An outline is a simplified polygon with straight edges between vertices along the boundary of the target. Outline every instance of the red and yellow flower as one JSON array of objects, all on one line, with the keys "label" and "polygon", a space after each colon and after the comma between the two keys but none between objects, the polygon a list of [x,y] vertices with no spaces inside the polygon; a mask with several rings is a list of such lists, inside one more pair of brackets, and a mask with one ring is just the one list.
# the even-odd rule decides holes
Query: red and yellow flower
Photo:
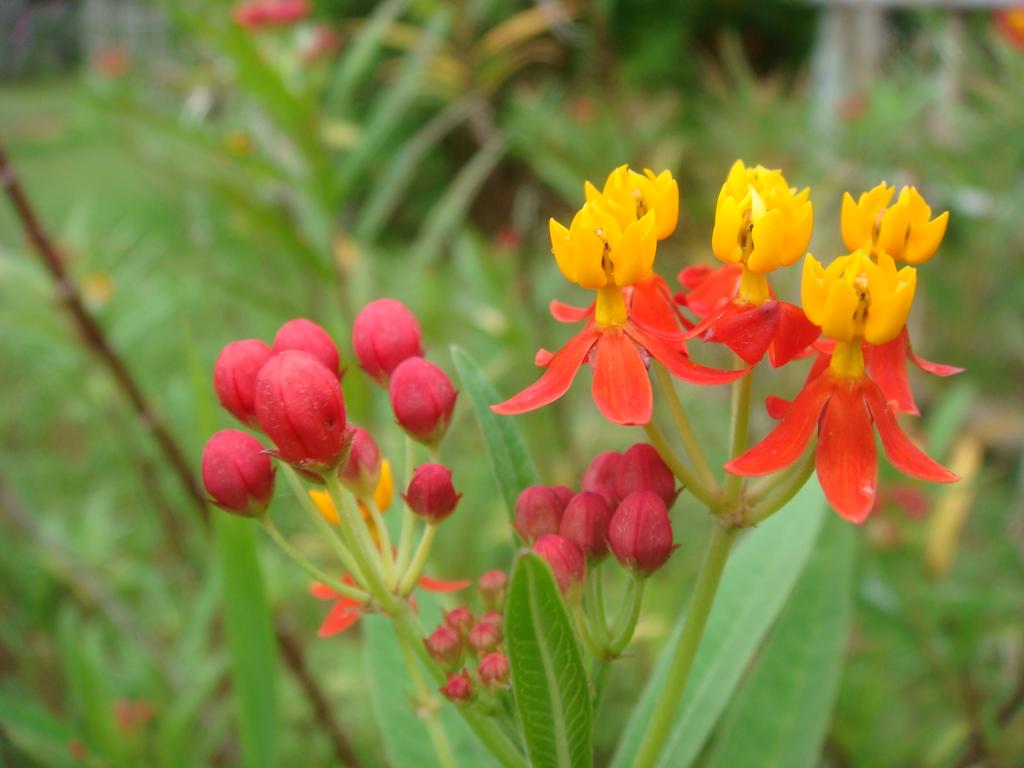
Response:
[{"label": "red and yellow flower", "polygon": [[[886,257],[916,265],[931,259],[937,251],[946,231],[949,215],[945,211],[932,219],[931,208],[914,187],[903,187],[895,203],[890,204],[896,189],[883,182],[854,200],[848,192],[843,197],[841,227],[844,242],[851,251],[864,250],[876,261]],[[895,402],[898,411],[915,415],[919,412],[910,389],[906,364],[908,359],[923,370],[934,375],[946,377],[962,372],[962,368],[935,363],[919,357],[913,351],[906,327],[886,344],[866,345],[864,351],[867,368],[889,401]]]},{"label": "red and yellow flower", "polygon": [[922,453],[901,430],[892,407],[865,367],[864,344],[883,345],[897,338],[903,330],[916,289],[916,271],[910,265],[898,270],[893,260],[882,251],[873,259],[868,251],[860,250],[836,260],[825,269],[810,255],[805,262],[801,295],[807,316],[836,344],[826,367],[819,364],[789,408],[774,407],[782,421],[763,441],[725,465],[730,473],[746,476],[774,473],[794,463],[803,454],[816,429],[818,437],[815,456],[816,474],[830,504],[842,517],[858,524],[872,512],[877,491],[877,463],[874,434],[876,427],[890,463],[908,475],[937,482],[954,482],[958,477]]},{"label": "red and yellow flower", "polygon": [[677,377],[700,384],[726,383],[743,373],[719,371],[693,363],[688,357],[670,293],[662,280],[653,272],[657,241],[674,231],[678,217],[678,185],[667,171],[657,175],[647,170],[643,176],[623,166],[612,172],[601,192],[588,183],[585,188],[587,200],[567,228],[552,219],[549,224],[553,255],[561,272],[570,281],[596,292],[595,302],[587,309],[577,309],[555,302],[551,309],[557,320],[586,323],[583,330],[552,355],[543,353],[537,358],[547,369],[538,381],[510,399],[491,408],[499,414],[511,415],[530,411],[550,403],[566,393],[583,363],[590,361],[594,369],[592,393],[600,412],[612,422],[629,425],[646,424],[652,416],[653,400],[647,367],[652,357],[664,364]]},{"label": "red and yellow flower", "polygon": [[724,344],[751,366],[768,354],[773,366],[781,366],[801,353],[818,338],[819,331],[797,306],[775,299],[766,275],[779,268],[793,265],[806,251],[813,225],[813,212],[808,189],[798,191],[790,187],[780,171],[757,166],[748,168],[738,159],[731,169],[719,195],[712,238],[712,251],[726,265],[713,273],[704,269],[682,271],[679,279],[688,290],[680,299],[702,319],[687,335]]}]

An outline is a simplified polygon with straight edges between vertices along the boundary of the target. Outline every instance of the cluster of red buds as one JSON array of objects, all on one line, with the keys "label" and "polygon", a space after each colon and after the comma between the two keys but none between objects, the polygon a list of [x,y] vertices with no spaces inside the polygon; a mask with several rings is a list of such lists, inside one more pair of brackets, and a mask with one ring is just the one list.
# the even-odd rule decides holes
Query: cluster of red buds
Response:
[{"label": "cluster of red buds", "polygon": [[639,575],[648,576],[665,564],[674,549],[672,530],[668,512],[680,490],[672,473],[651,445],[639,442],[622,453],[606,451],[595,456],[583,476],[581,490],[575,493],[566,486],[531,486],[521,491],[515,507],[515,530],[551,567],[560,588],[567,597],[579,597],[587,566],[600,563],[610,552],[621,565]]},{"label": "cluster of red buds", "polygon": [[448,699],[459,704],[469,702],[477,695],[478,689],[498,693],[508,688],[509,674],[509,662],[503,647],[503,615],[501,611],[508,582],[507,574],[499,569],[483,574],[476,584],[485,609],[478,617],[468,606],[460,606],[445,613],[443,622],[425,639],[424,644],[429,654],[447,673],[447,681],[439,690]]}]

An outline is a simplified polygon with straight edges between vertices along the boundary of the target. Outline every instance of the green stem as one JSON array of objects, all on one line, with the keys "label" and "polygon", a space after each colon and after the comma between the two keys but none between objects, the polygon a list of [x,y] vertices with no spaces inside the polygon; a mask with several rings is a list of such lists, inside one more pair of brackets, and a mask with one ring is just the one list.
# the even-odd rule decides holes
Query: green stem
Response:
[{"label": "green stem", "polygon": [[340,594],[365,603],[369,601],[369,595],[364,591],[342,582],[330,576],[315,566],[293,547],[281,533],[269,517],[265,517],[262,521],[263,528],[285,554],[308,575],[315,580],[324,584]]},{"label": "green stem", "polygon": [[596,563],[589,567],[585,580],[584,603],[592,634],[598,646],[603,649],[608,647],[608,629],[603,592],[603,580],[600,568],[602,563]]},{"label": "green stem", "polygon": [[445,731],[438,715],[439,702],[428,690],[421,675],[415,655],[409,647],[409,643],[401,638],[399,643],[407,669],[414,686],[418,708],[425,723],[440,764],[444,768],[456,768],[457,764],[453,754]]},{"label": "green stem", "polygon": [[[753,370],[746,375],[734,382],[732,386],[732,414],[730,446],[729,458],[733,459],[742,454],[746,449],[748,440],[750,407],[752,388]],[[734,506],[739,499],[743,487],[744,477],[727,473],[724,489],[724,496],[727,503]],[[742,366],[743,362],[737,358],[737,364]]]},{"label": "green stem", "polygon": [[716,524],[705,557],[694,591],[682,631],[676,644],[663,686],[652,709],[652,716],[632,768],[651,768],[656,764],[667,739],[698,648],[727,559],[738,529]]},{"label": "green stem", "polygon": [[361,517],[353,498],[342,486],[332,471],[325,474],[325,481],[339,516],[342,534],[349,542],[354,560],[364,577],[363,585],[385,610],[394,610],[396,603],[394,597],[382,582],[379,555],[371,540],[367,546],[353,525],[354,518]]},{"label": "green stem", "polygon": [[[408,505],[403,503],[403,514],[398,554],[396,558],[396,571],[399,575],[404,572],[411,556],[415,529],[416,517]],[[413,471],[415,444],[411,437],[405,436],[405,465],[404,469],[405,481],[405,488],[407,489],[412,477]]]},{"label": "green stem", "polygon": [[287,465],[282,463],[282,468],[287,481],[295,496],[314,524],[328,542],[332,549],[347,571],[361,584],[366,585],[366,580],[364,574],[357,561],[346,545],[339,539],[337,531],[325,520],[313,502],[294,469]]},{"label": "green stem", "polygon": [[757,495],[751,497],[752,504],[748,513],[747,522],[752,525],[762,522],[787,504],[806,483],[815,469],[815,451],[809,450],[801,459],[786,472],[773,479],[773,482],[761,489]]},{"label": "green stem", "polygon": [[706,456],[694,431],[679,397],[670,373],[662,363],[656,362],[655,367],[656,373],[663,390],[666,392],[672,417],[684,448],[695,468],[697,474],[708,493],[715,494],[718,490],[718,484]]},{"label": "green stem", "polygon": [[684,464],[682,460],[673,449],[655,423],[651,421],[644,425],[643,428],[650,442],[655,448],[665,463],[679,480],[693,495],[710,508],[717,509],[719,502],[717,495],[709,492],[697,479]]},{"label": "green stem", "polygon": [[603,654],[603,649],[596,644],[589,630],[586,617],[581,602],[578,602],[570,609],[575,621],[580,639],[590,656],[595,659],[601,658]]},{"label": "green stem", "polygon": [[375,529],[380,539],[381,558],[383,567],[383,574],[386,585],[391,589],[395,587],[398,579],[395,567],[395,554],[393,550],[390,533],[379,509],[374,499],[368,498],[362,502],[369,511]]},{"label": "green stem", "polygon": [[632,574],[623,603],[616,621],[609,649],[611,653],[616,656],[622,653],[632,639],[637,625],[641,609],[646,579]]},{"label": "green stem", "polygon": [[422,573],[431,550],[432,544],[437,532],[437,525],[428,523],[412,560],[407,569],[401,576],[398,589],[398,593],[404,596],[409,594],[416,586]]}]

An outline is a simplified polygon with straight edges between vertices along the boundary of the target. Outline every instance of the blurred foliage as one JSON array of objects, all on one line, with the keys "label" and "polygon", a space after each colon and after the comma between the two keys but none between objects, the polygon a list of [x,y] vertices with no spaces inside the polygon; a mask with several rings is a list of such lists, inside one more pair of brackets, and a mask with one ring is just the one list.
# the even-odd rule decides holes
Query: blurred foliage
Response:
[{"label": "blurred foliage", "polygon": [[[964,501],[884,476],[888,502],[862,531],[852,638],[825,749],[829,765],[892,766],[1021,765],[1024,658],[1024,521],[1021,482],[1024,268],[1024,133],[1024,55],[992,34],[987,16],[975,16],[961,33],[958,63],[942,58],[950,17],[936,13],[903,14],[896,40],[869,89],[848,96],[834,120],[821,113],[809,67],[817,12],[800,3],[565,3],[317,0],[315,13],[340,39],[338,50],[309,59],[315,25],[256,33],[235,26],[227,3],[191,0],[163,5],[175,23],[176,58],[168,62],[130,56],[128,73],[0,85],[0,133],[92,309],[194,460],[202,440],[187,364],[192,337],[200,368],[208,373],[221,345],[240,336],[269,339],[281,321],[302,313],[328,326],[346,350],[350,318],[363,302],[380,294],[402,298],[420,317],[433,356],[450,370],[449,344],[462,346],[502,393],[530,380],[535,348],[556,346],[566,333],[545,316],[548,299],[582,300],[560,280],[548,254],[546,217],[564,218],[581,197],[581,178],[598,181],[619,162],[670,168],[682,182],[680,233],[660,250],[659,266],[668,279],[684,264],[708,260],[714,197],[733,158],[783,167],[794,184],[812,187],[817,223],[812,251],[822,259],[839,253],[839,198],[878,182],[917,183],[934,208],[951,210],[950,230],[938,257],[920,269],[919,306],[910,323],[922,355],[968,367],[969,387],[942,386],[912,371],[936,454],[949,458],[981,451]],[[206,536],[153,446],[107,376],[72,332],[8,210],[0,205],[0,529],[8,542],[0,556],[0,752],[48,765],[237,765],[242,757],[231,693],[219,571]],[[328,642],[313,638],[323,605],[307,597],[302,576],[260,542],[269,601],[276,616],[308,638],[305,654],[364,765],[381,765],[381,733],[366,705],[367,667],[357,630]],[[707,524],[684,498],[674,514],[681,549],[652,585],[635,655],[613,673],[596,728],[599,764],[604,764],[696,571]],[[447,525],[432,566],[438,576],[469,576],[508,564],[507,515],[486,462],[469,460],[483,445],[469,407],[461,404],[446,451],[475,520]],[[580,386],[555,407],[519,420],[545,482],[572,482],[595,450],[623,447],[641,437],[601,422]],[[280,762],[327,766],[335,760],[300,689],[281,667],[278,683]],[[345,393],[356,422],[380,429],[385,455],[400,455],[385,401],[357,371],[349,371]],[[727,394],[704,391],[695,426],[718,453]],[[292,523],[282,497],[282,526],[315,556],[319,542]],[[799,375],[759,384],[759,395],[792,393]],[[172,526],[188,545],[183,557],[168,546]],[[779,290],[795,298],[796,275]]]}]

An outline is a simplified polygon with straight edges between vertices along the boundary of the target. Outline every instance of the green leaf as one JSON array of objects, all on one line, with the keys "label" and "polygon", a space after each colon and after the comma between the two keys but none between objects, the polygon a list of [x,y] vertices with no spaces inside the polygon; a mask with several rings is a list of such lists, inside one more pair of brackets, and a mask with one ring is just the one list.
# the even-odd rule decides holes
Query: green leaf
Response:
[{"label": "green leaf", "polygon": [[347,114],[351,112],[351,104],[357,86],[368,74],[374,62],[374,56],[380,47],[385,34],[408,3],[408,0],[388,0],[378,5],[354,38],[352,43],[335,69],[333,82],[327,103],[336,107],[343,113]]},{"label": "green leaf", "polygon": [[[69,746],[80,739],[80,735],[73,724],[53,715],[42,706],[33,702],[34,694],[12,688],[0,691],[0,765],[4,765],[3,758],[16,756],[8,754],[9,745],[4,744],[5,737],[9,737],[16,747],[38,761],[42,765],[68,767],[82,766],[82,762],[73,756]],[[11,764],[17,766],[22,764],[15,759]]]},{"label": "green leaf", "polygon": [[[276,766],[279,725],[276,689],[277,665],[276,647],[270,610],[257,553],[256,528],[252,521],[215,510],[211,516],[223,601],[223,614],[229,654],[233,694],[237,710],[245,766]],[[215,428],[209,380],[198,359],[187,325],[184,329],[184,342],[198,423],[202,434],[209,435]]]},{"label": "green leaf", "polygon": [[488,382],[479,366],[468,353],[459,347],[453,345],[451,352],[455,369],[463,389],[470,401],[476,422],[485,441],[492,468],[511,520],[513,516],[516,499],[524,487],[539,483],[537,471],[514,419],[495,414],[489,408],[501,399],[492,385]]},{"label": "green leaf", "polygon": [[853,605],[855,532],[852,526],[833,514],[824,526],[819,542],[766,644],[757,665],[737,695],[716,738],[716,746],[705,768],[811,768],[817,764],[838,688]]},{"label": "green leaf", "polygon": [[[809,556],[825,515],[825,503],[817,482],[809,482],[787,507],[746,535],[729,560],[685,691],[658,766],[684,768],[695,759],[725,708],[743,673],[782,608]],[[670,661],[669,655],[682,629],[684,616],[679,620],[631,717],[612,763],[612,768],[625,768],[636,754]]]},{"label": "green leaf", "polygon": [[[360,620],[365,646],[369,651],[364,654],[366,680],[372,709],[379,728],[388,763],[396,767],[439,768],[440,764],[424,722],[416,711],[413,688],[407,668],[407,662],[389,619],[380,615],[367,615]],[[447,701],[440,701],[441,720],[452,751],[461,765],[484,768],[497,765],[452,706]],[[440,621],[441,614],[437,597],[421,591],[417,596],[421,620],[429,627]],[[436,687],[426,670],[416,661],[419,672],[430,693],[437,699]]]},{"label": "green leaf", "polygon": [[531,764],[535,768],[544,768],[548,766],[589,768],[593,764],[591,734],[592,708],[587,678],[570,618],[549,567],[537,555],[527,554],[518,559],[514,568],[507,597],[505,627],[513,690]]}]

